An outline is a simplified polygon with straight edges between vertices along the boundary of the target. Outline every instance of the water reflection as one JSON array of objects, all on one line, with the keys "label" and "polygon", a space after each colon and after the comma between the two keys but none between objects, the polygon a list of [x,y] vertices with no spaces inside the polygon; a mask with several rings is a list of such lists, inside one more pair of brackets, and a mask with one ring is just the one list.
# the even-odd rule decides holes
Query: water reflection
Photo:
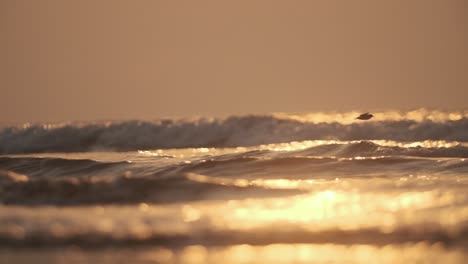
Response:
[{"label": "water reflection", "polygon": [[[387,233],[395,228],[410,226],[414,229],[427,224],[441,225],[449,228],[455,226],[468,218],[468,210],[458,210],[453,206],[456,200],[463,198],[452,193],[433,191],[418,192],[366,193],[352,191],[334,190],[327,190],[284,198],[235,200],[225,203],[213,204],[209,206],[201,206],[200,210],[205,211],[213,224],[239,230],[263,228],[267,226],[280,224],[284,227],[289,224],[299,229],[318,232],[324,230],[334,229],[341,230],[356,230],[368,228],[377,228]],[[430,210],[437,207],[437,211]]]},{"label": "water reflection", "polygon": [[139,259],[152,260],[158,260],[159,263],[443,263],[447,264],[456,263],[464,263],[466,255],[463,251],[454,249],[448,249],[439,244],[417,243],[416,244],[394,245],[389,245],[381,247],[366,245],[357,245],[349,246],[330,244],[275,244],[263,246],[253,246],[244,244],[225,247],[217,247],[189,246],[175,251],[156,249],[151,253],[147,252],[141,255]]},{"label": "water reflection", "polygon": [[18,249],[0,250],[0,256],[4,263],[14,263],[18,264],[29,263],[99,263],[103,264],[112,263],[129,263],[194,264],[202,264],[267,263],[349,263],[353,264],[368,263],[392,264],[397,263],[436,263],[453,264],[464,263],[468,255],[462,249],[452,248],[446,248],[440,244],[432,244],[424,243],[403,244],[397,245],[393,244],[380,247],[376,246],[359,244],[350,246],[331,244],[274,244],[263,246],[256,246],[243,244],[224,247],[207,247],[199,245],[193,245],[180,248],[148,247],[97,249],[84,249],[74,246],[67,248],[31,249]]}]

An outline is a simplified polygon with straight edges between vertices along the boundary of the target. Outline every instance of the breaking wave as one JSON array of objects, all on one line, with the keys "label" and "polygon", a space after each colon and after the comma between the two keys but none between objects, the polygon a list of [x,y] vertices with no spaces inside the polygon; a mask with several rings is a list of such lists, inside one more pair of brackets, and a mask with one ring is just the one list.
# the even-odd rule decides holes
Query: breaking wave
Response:
[{"label": "breaking wave", "polygon": [[[60,205],[137,203],[141,202],[166,203],[216,199],[237,199],[295,194],[308,190],[306,181],[320,179],[326,181],[333,181],[337,178],[375,178],[400,177],[407,178],[431,175],[437,177],[442,174],[448,181],[453,180],[449,177],[468,174],[468,148],[460,145],[448,147],[412,147],[388,146],[366,141],[325,144],[292,151],[262,150],[249,150],[233,153],[198,157],[188,162],[174,158],[165,158],[169,163],[158,163],[158,157],[142,162],[121,161],[117,162],[108,162],[85,159],[71,159],[47,157],[0,157],[0,182],[0,201],[6,204],[56,204]],[[291,189],[278,187],[277,183],[286,179],[295,186]],[[456,182],[459,188],[463,183]],[[415,187],[410,184],[408,188]]]},{"label": "breaking wave", "polygon": [[426,110],[419,110],[411,113],[397,115],[393,113],[378,113],[374,120],[362,122],[353,119],[354,112],[343,114],[310,114],[301,116],[280,114],[270,115],[261,115],[235,116],[222,119],[211,119],[203,118],[192,120],[181,120],[135,121],[88,123],[44,124],[26,125],[19,127],[6,127],[0,130],[0,153],[5,154],[56,152],[81,152],[101,150],[112,151],[123,151],[143,149],[158,149],[200,147],[227,147],[250,146],[265,144],[309,140],[325,139],[344,140],[379,140],[416,141],[429,140],[468,141],[468,119],[464,112],[456,113],[441,113],[435,114]]}]

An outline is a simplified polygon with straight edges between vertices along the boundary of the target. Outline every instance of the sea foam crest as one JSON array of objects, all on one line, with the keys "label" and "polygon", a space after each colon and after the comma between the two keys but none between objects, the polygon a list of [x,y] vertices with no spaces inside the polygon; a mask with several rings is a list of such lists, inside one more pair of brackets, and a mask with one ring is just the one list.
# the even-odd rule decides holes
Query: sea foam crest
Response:
[{"label": "sea foam crest", "polygon": [[331,114],[317,113],[314,120],[314,113],[300,116],[282,114],[234,116],[225,118],[211,119],[203,118],[187,120],[168,119],[152,121],[136,121],[48,124],[40,124],[6,127],[0,130],[0,153],[5,154],[49,152],[75,152],[101,150],[115,150],[120,151],[144,149],[158,149],[196,147],[225,147],[252,146],[264,144],[323,139],[346,140],[384,140],[407,141],[442,140],[467,142],[468,138],[468,118],[466,112],[432,112],[425,110],[420,110],[397,115],[393,112],[376,113],[374,119],[367,121],[354,120],[355,113]]}]

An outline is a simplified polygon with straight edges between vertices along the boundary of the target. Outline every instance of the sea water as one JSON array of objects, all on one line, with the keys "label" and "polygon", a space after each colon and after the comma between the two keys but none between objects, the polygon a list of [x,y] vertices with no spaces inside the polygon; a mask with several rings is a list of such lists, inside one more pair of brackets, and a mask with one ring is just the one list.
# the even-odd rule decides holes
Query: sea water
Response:
[{"label": "sea water", "polygon": [[257,115],[216,118],[171,119],[127,121],[74,122],[50,124],[27,124],[2,127],[0,135],[0,263],[266,263],[440,263],[463,263],[468,254],[468,111],[441,111],[420,109],[413,111],[384,111],[374,113],[375,117],[367,121],[356,120],[357,112]]}]

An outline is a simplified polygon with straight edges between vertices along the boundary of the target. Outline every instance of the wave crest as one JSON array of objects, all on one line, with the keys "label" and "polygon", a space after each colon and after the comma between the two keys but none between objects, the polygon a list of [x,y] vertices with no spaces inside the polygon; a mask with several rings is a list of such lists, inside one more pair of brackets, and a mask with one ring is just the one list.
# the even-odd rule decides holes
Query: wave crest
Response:
[{"label": "wave crest", "polygon": [[468,119],[465,115],[458,114],[456,118],[438,119],[434,120],[429,118],[418,120],[410,118],[382,118],[364,122],[358,121],[351,123],[342,122],[331,115],[328,122],[314,122],[299,120],[293,116],[263,115],[236,116],[223,119],[172,120],[144,121],[106,122],[85,124],[79,123],[72,123],[57,125],[47,125],[41,124],[18,127],[7,127],[0,130],[0,153],[5,154],[37,153],[46,152],[79,152],[101,150],[123,151],[145,149],[158,149],[200,147],[234,147],[319,139],[330,140],[375,140],[420,141],[427,140],[468,141]]}]

